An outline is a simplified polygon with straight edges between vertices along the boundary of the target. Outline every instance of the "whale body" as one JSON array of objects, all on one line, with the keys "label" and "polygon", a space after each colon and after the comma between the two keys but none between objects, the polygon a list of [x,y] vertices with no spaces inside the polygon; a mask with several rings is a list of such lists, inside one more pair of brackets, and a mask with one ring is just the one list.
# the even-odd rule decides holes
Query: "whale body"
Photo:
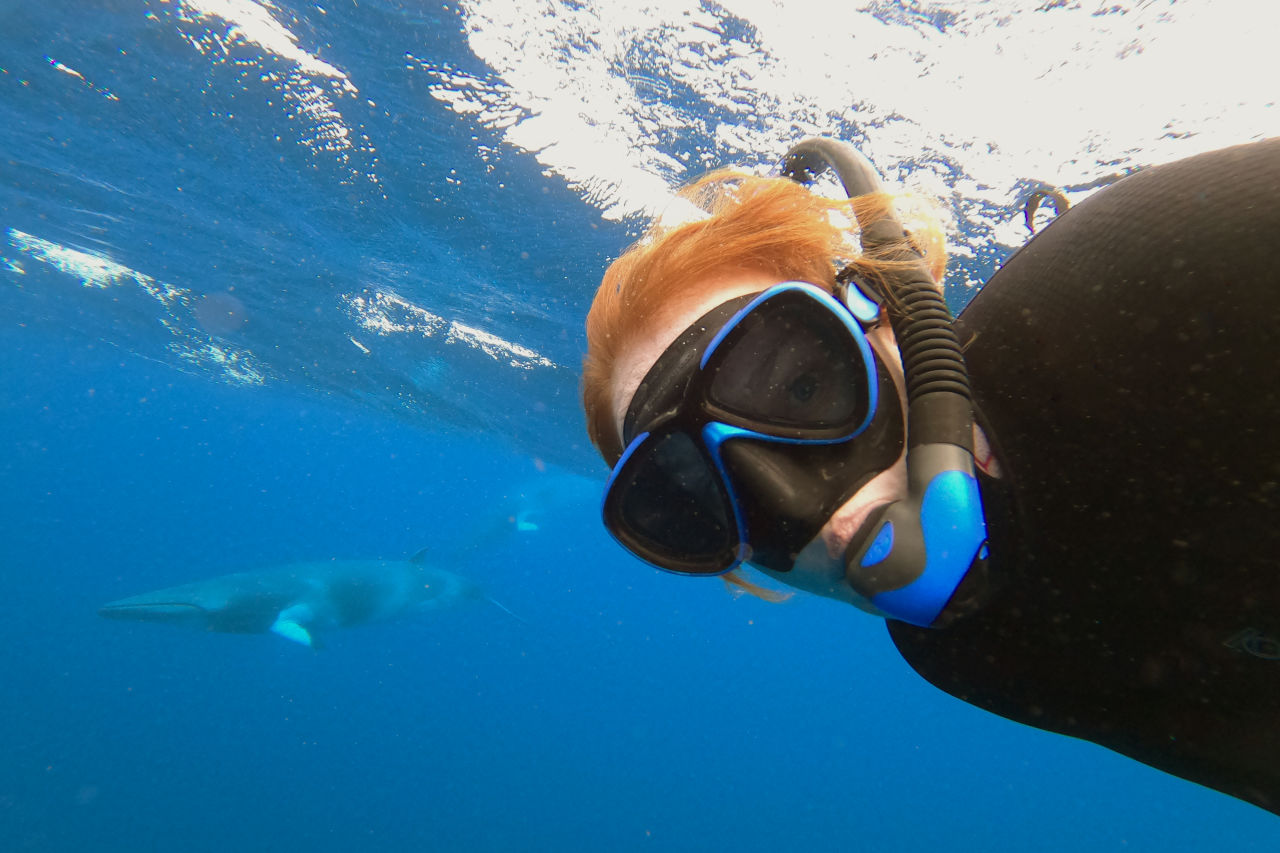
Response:
[{"label": "whale body", "polygon": [[309,647],[317,646],[317,635],[332,629],[384,621],[415,613],[452,607],[464,601],[488,599],[479,586],[458,574],[425,565],[423,552],[406,561],[368,560],[342,560],[293,563],[258,570],[224,575],[109,602],[97,611],[106,618],[171,624],[221,633],[272,633]]}]

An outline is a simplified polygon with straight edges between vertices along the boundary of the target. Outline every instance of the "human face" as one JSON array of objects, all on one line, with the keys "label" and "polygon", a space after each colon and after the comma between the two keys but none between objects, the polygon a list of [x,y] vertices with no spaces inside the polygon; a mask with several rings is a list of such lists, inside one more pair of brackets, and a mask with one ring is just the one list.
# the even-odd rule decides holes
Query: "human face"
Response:
[{"label": "human face", "polygon": [[[906,488],[905,465],[901,453],[887,471],[879,471],[879,465],[889,464],[882,452],[875,467],[860,469],[866,473],[845,475],[873,478],[842,504],[801,552],[803,557],[793,567],[785,549],[767,561],[777,570],[769,572],[783,582],[811,592],[860,603],[843,581],[843,551],[873,509],[898,497]],[[658,333],[622,352],[611,391],[615,423],[622,424],[640,384],[656,360],[691,325],[710,310],[735,297],[755,294],[781,282],[777,277],[732,270],[693,289],[701,295],[670,311],[662,318]],[[897,442],[901,442],[901,367],[891,335],[882,329],[866,336],[886,370],[880,395],[882,403],[899,407],[890,422],[897,422]],[[847,470],[843,467],[829,468],[825,457],[813,457],[804,465],[812,465],[815,458],[821,461],[821,471],[828,471],[819,481],[811,481],[803,466],[780,481],[775,478],[771,481],[791,496],[824,493],[831,496],[830,485],[840,483],[830,472]],[[760,519],[779,519],[768,512],[756,516],[755,530],[764,530]],[[813,505],[811,512],[826,512],[819,503]],[[780,461],[776,458],[760,460],[767,466]],[[878,457],[861,455],[863,465]],[[747,468],[734,475],[751,477]],[[757,548],[768,540],[752,541]],[[784,464],[793,465],[798,461],[792,457]],[[756,499],[770,494],[756,491]],[[817,516],[812,523],[821,523],[822,515]],[[799,487],[800,482],[810,482],[809,487]],[[778,564],[779,554],[785,563]]]}]

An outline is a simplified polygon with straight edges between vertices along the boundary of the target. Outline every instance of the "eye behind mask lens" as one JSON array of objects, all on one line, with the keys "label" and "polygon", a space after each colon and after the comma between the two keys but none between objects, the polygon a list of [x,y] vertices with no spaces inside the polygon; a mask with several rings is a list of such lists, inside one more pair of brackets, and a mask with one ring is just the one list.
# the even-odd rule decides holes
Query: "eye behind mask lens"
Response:
[{"label": "eye behind mask lens", "polygon": [[865,356],[854,333],[834,313],[807,296],[800,295],[746,314],[706,362],[712,376],[707,393],[708,403],[741,426],[764,425],[788,431],[853,432],[865,421],[871,403]]},{"label": "eye behind mask lens", "polygon": [[701,447],[686,433],[676,432],[645,438],[619,473],[617,481],[610,489],[605,509],[606,521],[618,537],[637,554],[670,570],[688,573],[716,573],[727,568],[736,559],[737,531],[730,502],[721,480]]}]

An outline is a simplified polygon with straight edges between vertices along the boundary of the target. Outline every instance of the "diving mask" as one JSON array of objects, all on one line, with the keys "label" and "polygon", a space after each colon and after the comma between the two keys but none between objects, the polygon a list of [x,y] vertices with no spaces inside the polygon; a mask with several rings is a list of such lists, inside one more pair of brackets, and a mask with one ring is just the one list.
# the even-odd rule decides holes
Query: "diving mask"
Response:
[{"label": "diving mask", "polygon": [[747,561],[783,573],[790,571],[800,551],[814,539],[831,515],[865,484],[900,458],[904,444],[903,412],[893,380],[866,340],[862,326],[875,320],[877,306],[855,297],[852,309],[812,283],[788,282],[720,304],[691,325],[658,359],[637,388],[626,415],[622,435],[627,446],[608,481],[603,510],[605,525],[624,547],[661,569],[684,574],[722,574]]}]

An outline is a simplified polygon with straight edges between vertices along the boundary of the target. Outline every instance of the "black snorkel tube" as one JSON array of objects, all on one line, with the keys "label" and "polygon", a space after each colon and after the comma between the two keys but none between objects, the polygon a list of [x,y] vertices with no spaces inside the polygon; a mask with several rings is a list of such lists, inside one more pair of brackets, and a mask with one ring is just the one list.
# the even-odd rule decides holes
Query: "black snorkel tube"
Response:
[{"label": "black snorkel tube", "polygon": [[[952,316],[920,253],[915,250],[900,220],[889,210],[883,217],[860,225],[862,250],[865,258],[892,262],[879,282],[848,281],[844,274],[837,278],[886,310],[901,353],[907,385],[907,452],[908,496],[872,513],[845,551],[845,578],[850,587],[889,617],[925,627],[933,626],[972,565],[986,557],[986,526],[973,461],[973,413],[968,375]],[[881,191],[880,178],[873,165],[851,145],[816,137],[797,144],[783,157],[781,174],[806,186],[829,169],[836,174],[849,198]],[[838,294],[847,304],[852,301],[848,292]]]}]

